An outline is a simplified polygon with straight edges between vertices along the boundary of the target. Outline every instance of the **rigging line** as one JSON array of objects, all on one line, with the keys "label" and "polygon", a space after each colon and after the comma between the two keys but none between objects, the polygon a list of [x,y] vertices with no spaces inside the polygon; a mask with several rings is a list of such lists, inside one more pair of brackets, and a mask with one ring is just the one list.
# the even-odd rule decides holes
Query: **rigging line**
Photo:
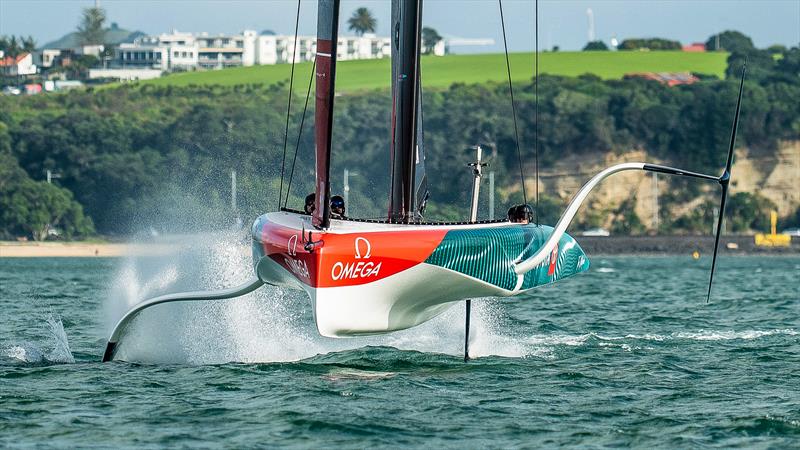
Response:
[{"label": "rigging line", "polygon": [[291,168],[286,191],[286,196],[284,199],[284,208],[287,204],[296,164],[297,156],[299,152],[299,147],[304,125],[310,96],[310,93],[314,78],[316,63],[316,57],[312,64],[306,97],[300,124],[296,143],[294,156],[292,162]]},{"label": "rigging line", "polygon": [[535,0],[535,35],[534,72],[535,72],[534,79],[535,115],[534,140],[535,166],[535,221],[538,227],[540,225],[539,214],[539,127],[539,50],[539,1]]},{"label": "rigging line", "polygon": [[525,186],[522,162],[520,144],[517,121],[516,112],[512,82],[510,64],[507,43],[506,33],[502,3],[502,0],[498,0],[500,12],[503,37],[506,63],[507,67],[508,84],[510,93],[515,136],[521,184],[522,184],[522,188],[524,203],[527,204],[527,195]]},{"label": "rigging line", "polygon": [[293,90],[293,82],[296,59],[297,51],[300,7],[301,3],[300,0],[297,1],[297,8],[295,30],[293,46],[292,60],[289,91],[286,118],[283,148],[283,154],[281,168],[281,172],[278,203],[278,208],[280,208],[282,198],[287,146],[288,140],[288,132],[292,100]]}]

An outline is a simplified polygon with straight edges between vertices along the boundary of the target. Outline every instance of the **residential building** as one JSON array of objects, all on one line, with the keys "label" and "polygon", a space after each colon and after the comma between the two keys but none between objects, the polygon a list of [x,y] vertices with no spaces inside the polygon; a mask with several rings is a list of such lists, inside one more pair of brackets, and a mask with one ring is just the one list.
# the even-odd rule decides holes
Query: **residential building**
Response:
[{"label": "residential building", "polygon": [[41,59],[39,63],[42,68],[48,69],[54,66],[58,66],[58,60],[61,55],[61,50],[57,49],[43,49],[41,52]]},{"label": "residential building", "polygon": [[681,48],[685,52],[704,52],[706,51],[705,44],[703,43],[691,43],[693,44],[685,45]]},{"label": "residential building", "polygon": [[[270,32],[258,33],[251,30],[246,30],[239,34],[212,34],[204,33],[196,34],[174,31],[170,33],[138,38],[132,43],[121,43],[116,51],[113,66],[125,68],[145,68],[163,70],[216,69],[231,67],[274,64],[291,62],[294,50],[294,60],[298,62],[314,60],[316,52],[316,36],[298,36],[295,43],[295,36],[279,35]],[[390,39],[368,34],[358,37],[340,37],[338,55],[340,60],[367,59],[389,57],[391,53]]]},{"label": "residential building", "polygon": [[255,41],[256,33],[253,31],[245,31],[240,35],[210,35],[203,33],[196,37],[198,56],[197,66],[204,69],[211,69],[244,66],[252,66],[255,62]]},{"label": "residential building", "polygon": [[197,42],[192,34],[173,31],[172,33],[155,36],[148,36],[136,39],[133,43],[121,43],[115,53],[114,65],[123,67],[146,68],[165,70],[172,70],[191,69],[197,67],[198,61],[198,55]]},{"label": "residential building", "polygon": [[37,67],[33,62],[33,55],[30,53],[23,53],[15,57],[7,56],[0,59],[0,75],[9,76],[20,76],[33,75],[37,73]]},{"label": "residential building", "polygon": [[373,34],[364,34],[363,36],[349,37],[339,37],[337,48],[337,59],[342,60],[367,59],[377,59],[391,56],[391,40],[387,37],[377,37]]}]

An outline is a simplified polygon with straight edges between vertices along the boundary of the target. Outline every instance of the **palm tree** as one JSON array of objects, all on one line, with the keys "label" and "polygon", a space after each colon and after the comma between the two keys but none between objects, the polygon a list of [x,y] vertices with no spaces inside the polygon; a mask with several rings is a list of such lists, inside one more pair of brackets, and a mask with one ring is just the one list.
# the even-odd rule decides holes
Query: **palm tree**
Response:
[{"label": "palm tree", "polygon": [[34,39],[31,35],[26,38],[22,38],[21,42],[22,44],[22,48],[23,52],[30,53],[34,52],[36,49],[36,44]]},{"label": "palm tree", "polygon": [[96,45],[103,44],[105,36],[104,24],[106,20],[106,15],[104,9],[97,7],[84,9],[80,24],[77,29],[82,45]]},{"label": "palm tree", "polygon": [[348,19],[348,29],[355,32],[358,36],[362,36],[365,33],[370,32],[374,32],[377,24],[376,20],[368,9],[364,7],[360,7],[355,11],[350,19]]},{"label": "palm tree", "polygon": [[22,50],[20,46],[16,36],[12,35],[7,45],[5,52],[7,56],[14,58],[20,54]]}]

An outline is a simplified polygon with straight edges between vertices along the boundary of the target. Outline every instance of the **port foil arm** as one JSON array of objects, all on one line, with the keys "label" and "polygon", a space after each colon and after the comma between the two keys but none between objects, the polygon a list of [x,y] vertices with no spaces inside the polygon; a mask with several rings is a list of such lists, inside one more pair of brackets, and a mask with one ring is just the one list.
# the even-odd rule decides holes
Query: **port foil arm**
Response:
[{"label": "port foil arm", "polygon": [[129,310],[125,314],[117,323],[108,341],[103,357],[103,362],[105,362],[113,360],[119,340],[129,323],[141,313],[145,309],[164,303],[194,301],[219,300],[236,298],[247,294],[255,290],[265,284],[261,279],[254,277],[243,284],[232,288],[210,291],[201,291],[177,293],[164,295],[146,300],[139,303]]}]

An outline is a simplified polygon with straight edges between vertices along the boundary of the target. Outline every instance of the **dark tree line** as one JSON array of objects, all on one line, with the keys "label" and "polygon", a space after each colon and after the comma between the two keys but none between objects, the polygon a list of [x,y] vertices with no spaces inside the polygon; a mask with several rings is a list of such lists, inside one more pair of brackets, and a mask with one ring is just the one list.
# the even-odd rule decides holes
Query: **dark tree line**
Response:
[{"label": "dark tree line", "polygon": [[30,53],[36,50],[36,44],[34,39],[31,35],[27,37],[11,35],[11,36],[0,35],[0,51],[6,56],[13,58],[25,53]]}]

